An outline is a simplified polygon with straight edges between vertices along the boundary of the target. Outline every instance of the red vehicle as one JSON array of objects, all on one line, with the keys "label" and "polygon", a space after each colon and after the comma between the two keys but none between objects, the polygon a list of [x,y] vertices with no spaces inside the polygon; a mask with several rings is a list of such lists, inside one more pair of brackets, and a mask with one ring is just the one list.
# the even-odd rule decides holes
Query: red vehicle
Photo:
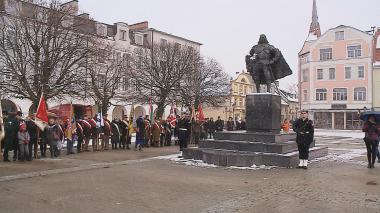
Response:
[{"label": "red vehicle", "polygon": [[[71,108],[71,104],[63,104],[50,108],[48,111],[53,113],[57,115],[62,121],[66,121],[68,119],[70,112]],[[84,105],[76,104],[72,104],[72,105],[74,109],[74,115],[76,119],[81,118],[85,117],[83,116],[86,115],[92,117],[92,106],[90,105]]]}]

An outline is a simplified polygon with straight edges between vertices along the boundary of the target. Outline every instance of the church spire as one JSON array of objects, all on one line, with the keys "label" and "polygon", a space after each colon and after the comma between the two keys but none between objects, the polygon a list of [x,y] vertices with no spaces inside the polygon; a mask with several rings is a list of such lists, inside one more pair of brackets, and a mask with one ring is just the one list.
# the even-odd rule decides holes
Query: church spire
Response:
[{"label": "church spire", "polygon": [[318,39],[321,35],[320,24],[319,25],[318,18],[317,9],[316,0],[313,0],[313,4],[312,17],[312,22],[310,26],[309,34],[309,38],[311,36],[316,36]]}]

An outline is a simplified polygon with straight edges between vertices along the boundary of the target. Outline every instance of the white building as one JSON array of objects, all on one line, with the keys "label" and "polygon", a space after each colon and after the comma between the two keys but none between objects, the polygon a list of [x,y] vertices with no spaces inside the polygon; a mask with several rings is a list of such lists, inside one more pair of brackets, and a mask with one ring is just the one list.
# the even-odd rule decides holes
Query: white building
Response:
[{"label": "white building", "polygon": [[[202,44],[179,36],[174,35],[149,27],[148,22],[143,22],[129,25],[129,24],[123,22],[119,22],[112,24],[107,24],[91,19],[89,14],[85,13],[79,14],[78,0],[73,0],[62,4],[62,6],[74,9],[73,12],[74,21],[77,20],[84,22],[83,29],[87,33],[97,35],[99,39],[111,44],[114,46],[117,57],[122,57],[137,48],[151,48],[152,44],[173,43],[177,45],[185,46],[193,48],[199,52]],[[128,77],[122,79],[119,90],[118,91],[117,98],[111,100],[112,105],[109,109],[108,114],[110,119],[116,117],[121,118],[123,114],[129,115],[132,103],[125,98],[125,94],[136,91],[132,81]],[[16,15],[16,11],[15,7],[27,7],[31,4],[20,0],[0,0],[0,10],[3,13]],[[28,100],[21,100],[10,97],[6,100],[2,100],[2,102],[5,108],[19,108],[23,113],[28,113],[32,102]],[[89,105],[93,105],[93,112],[97,111],[94,101],[90,99],[74,100],[68,98],[66,99],[47,103],[50,106],[56,106],[62,104],[67,104],[71,102],[75,104]],[[135,111],[135,118],[139,115],[147,115],[149,106],[134,103]],[[167,116],[169,111],[169,106],[164,115]]]}]

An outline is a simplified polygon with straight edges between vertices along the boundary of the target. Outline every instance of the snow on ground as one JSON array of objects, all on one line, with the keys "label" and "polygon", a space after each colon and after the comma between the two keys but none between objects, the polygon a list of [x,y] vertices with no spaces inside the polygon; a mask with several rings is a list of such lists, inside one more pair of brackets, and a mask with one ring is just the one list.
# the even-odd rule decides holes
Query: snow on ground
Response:
[{"label": "snow on ground", "polygon": [[357,160],[353,160],[356,158],[366,156],[366,149],[356,149],[336,148],[329,148],[329,152],[327,156],[315,159],[310,162],[312,162],[327,161],[341,163],[353,163],[361,165],[366,165],[367,163],[368,162]]},{"label": "snow on ground", "polygon": [[360,130],[339,130],[321,129],[315,129],[314,135],[317,136],[328,136],[343,137],[352,138],[361,139],[364,137],[364,133]]},{"label": "snow on ground", "polygon": [[[181,164],[188,166],[202,167],[205,168],[218,168],[219,166],[213,164],[209,164],[205,163],[201,160],[188,159],[184,159],[182,156],[182,153],[178,153],[180,154],[176,154],[164,156],[155,157],[155,159],[167,160],[172,161],[176,163]],[[225,167],[228,169],[250,170],[268,170],[273,168],[277,168],[274,166],[268,166],[262,165],[256,166],[258,165],[253,165],[250,167],[235,167],[237,166]]]}]

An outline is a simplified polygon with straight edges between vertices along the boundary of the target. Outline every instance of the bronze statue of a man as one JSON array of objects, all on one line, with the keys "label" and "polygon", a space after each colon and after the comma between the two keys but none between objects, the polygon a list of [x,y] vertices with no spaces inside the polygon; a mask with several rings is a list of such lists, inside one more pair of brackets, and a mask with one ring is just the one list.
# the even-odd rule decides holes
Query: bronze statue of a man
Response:
[{"label": "bronze statue of a man", "polygon": [[253,46],[249,53],[246,57],[246,63],[247,71],[251,74],[254,81],[256,85],[257,92],[260,93],[260,84],[267,84],[267,92],[270,92],[271,84],[277,80],[292,74],[292,71],[279,50],[273,46],[269,44],[268,40],[264,34],[262,34],[257,45]]}]

